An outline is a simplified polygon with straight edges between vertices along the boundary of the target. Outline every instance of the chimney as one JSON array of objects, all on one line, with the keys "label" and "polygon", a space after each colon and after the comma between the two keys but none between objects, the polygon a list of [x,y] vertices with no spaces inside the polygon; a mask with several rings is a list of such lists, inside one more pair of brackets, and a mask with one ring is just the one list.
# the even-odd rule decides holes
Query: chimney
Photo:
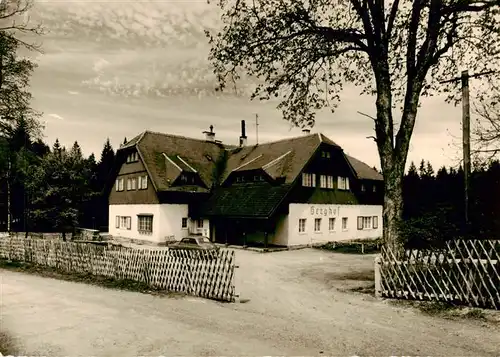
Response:
[{"label": "chimney", "polygon": [[246,146],[247,142],[246,130],[245,125],[245,120],[241,120],[241,135],[239,139],[239,146],[241,147]]},{"label": "chimney", "polygon": [[311,130],[308,128],[304,128],[302,129],[303,135],[309,135]]},{"label": "chimney", "polygon": [[215,142],[215,133],[213,131],[213,125],[210,125],[210,131],[204,131],[203,133],[205,134],[206,140],[207,141]]}]

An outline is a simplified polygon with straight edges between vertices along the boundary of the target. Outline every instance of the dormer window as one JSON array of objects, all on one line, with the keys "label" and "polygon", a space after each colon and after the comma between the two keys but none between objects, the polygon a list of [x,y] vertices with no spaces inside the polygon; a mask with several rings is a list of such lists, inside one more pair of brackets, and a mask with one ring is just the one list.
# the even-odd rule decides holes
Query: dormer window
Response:
[{"label": "dormer window", "polygon": [[138,160],[138,153],[136,152],[134,152],[130,154],[127,157],[127,163],[137,162]]},{"label": "dormer window", "polygon": [[326,151],[322,151],[322,158],[329,159],[331,156],[330,152]]},{"label": "dormer window", "polygon": [[190,184],[194,183],[194,177],[192,175],[182,174],[180,177],[180,181],[184,184]]}]

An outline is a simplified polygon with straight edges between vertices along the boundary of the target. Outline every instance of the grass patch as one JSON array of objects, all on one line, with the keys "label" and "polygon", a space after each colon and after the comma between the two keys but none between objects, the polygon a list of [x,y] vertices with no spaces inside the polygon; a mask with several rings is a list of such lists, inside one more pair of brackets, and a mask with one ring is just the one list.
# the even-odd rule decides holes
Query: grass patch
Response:
[{"label": "grass patch", "polygon": [[9,270],[62,280],[90,284],[107,288],[131,291],[176,298],[184,297],[186,294],[174,292],[169,292],[164,290],[152,288],[145,283],[127,279],[115,279],[102,276],[98,276],[90,274],[74,273],[68,273],[59,269],[37,265],[29,263],[14,261],[8,261],[4,259],[0,259],[0,268],[7,269]]},{"label": "grass patch", "polygon": [[366,294],[373,296],[375,295],[375,284],[370,284],[372,285],[364,286],[360,286],[349,289],[349,291],[357,293]]},{"label": "grass patch", "polygon": [[372,254],[379,253],[380,251],[381,242],[379,238],[374,240],[357,240],[341,242],[329,242],[325,244],[318,247],[320,249],[337,252],[337,253],[352,254]]},{"label": "grass patch", "polygon": [[371,269],[367,269],[365,270],[355,270],[347,272],[330,273],[326,274],[328,279],[337,280],[341,280],[364,281],[374,281],[374,271]]},{"label": "grass patch", "polygon": [[0,352],[3,356],[12,355],[16,355],[19,353],[14,342],[14,340],[11,335],[6,332],[2,330],[0,330]]},{"label": "grass patch", "polygon": [[407,307],[414,308],[427,315],[440,317],[450,319],[465,319],[485,322],[500,323],[500,320],[496,319],[497,312],[492,312],[491,316],[484,309],[467,307],[447,302],[427,301],[396,300],[395,300],[389,300],[390,304],[401,307]]}]

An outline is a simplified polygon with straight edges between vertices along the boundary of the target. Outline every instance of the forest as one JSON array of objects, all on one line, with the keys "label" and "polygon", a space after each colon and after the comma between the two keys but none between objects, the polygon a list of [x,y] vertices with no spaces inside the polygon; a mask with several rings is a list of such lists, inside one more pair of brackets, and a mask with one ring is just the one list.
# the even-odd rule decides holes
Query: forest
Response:
[{"label": "forest", "polygon": [[3,175],[0,187],[0,231],[5,231],[40,232],[71,232],[76,226],[107,231],[108,215],[106,186],[115,157],[115,153],[108,139],[104,144],[98,161],[93,154],[85,158],[79,145],[76,140],[71,148],[62,147],[58,140],[50,147],[40,139],[32,140],[20,122],[9,140],[4,138],[0,152],[4,159],[0,162],[7,163],[7,167],[2,170]]}]

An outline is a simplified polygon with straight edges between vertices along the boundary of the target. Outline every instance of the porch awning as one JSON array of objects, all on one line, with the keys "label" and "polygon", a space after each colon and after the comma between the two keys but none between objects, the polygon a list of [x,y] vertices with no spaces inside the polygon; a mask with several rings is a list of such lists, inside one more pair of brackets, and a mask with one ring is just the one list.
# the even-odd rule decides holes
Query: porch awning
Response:
[{"label": "porch awning", "polygon": [[202,217],[252,218],[269,218],[284,200],[290,189],[290,185],[274,185],[267,183],[249,183],[247,184],[235,184],[230,187],[218,188],[208,200],[199,204],[198,207],[193,207],[193,214]]}]

